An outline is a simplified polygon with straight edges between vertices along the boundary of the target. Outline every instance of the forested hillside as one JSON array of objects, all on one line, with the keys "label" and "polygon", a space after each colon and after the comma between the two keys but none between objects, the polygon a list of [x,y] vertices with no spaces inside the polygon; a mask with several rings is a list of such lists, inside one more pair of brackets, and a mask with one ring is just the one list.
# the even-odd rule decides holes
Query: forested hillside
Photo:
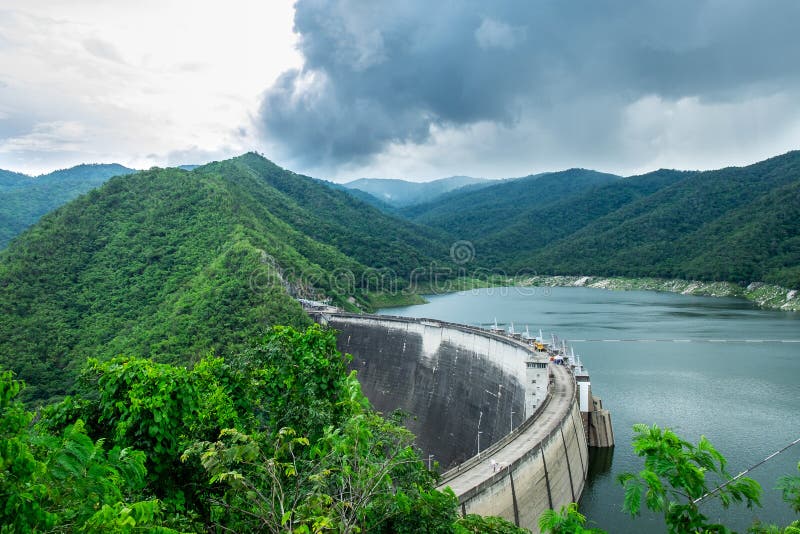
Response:
[{"label": "forested hillside", "polygon": [[634,199],[614,211],[590,221],[572,234],[530,255],[517,258],[513,266],[531,268],[543,273],[649,276],[742,282],[763,281],[800,289],[800,216],[800,152],[792,152],[750,166],[687,174],[679,180],[648,195]]},{"label": "forested hillside", "polygon": [[113,176],[129,174],[136,171],[117,164],[84,164],[68,169],[60,170],[34,178],[21,174],[0,170],[0,249],[4,248],[12,238],[35,222],[44,214],[88,191],[98,186]]},{"label": "forested hillside", "polygon": [[117,178],[47,215],[0,255],[0,363],[28,382],[27,399],[47,399],[67,391],[74,373],[88,357],[106,358],[125,352],[176,364],[212,351],[227,354],[242,349],[253,336],[274,324],[305,325],[309,321],[292,296],[329,297],[341,305],[352,306],[347,299],[366,304],[365,286],[375,282],[367,269],[387,267],[396,270],[400,284],[414,267],[447,259],[448,245],[434,240],[431,232],[391,218],[339,191],[332,190],[315,180],[291,173],[252,153],[226,161],[210,164],[190,172],[177,169],[155,169]]},{"label": "forested hillside", "polygon": [[513,180],[504,181],[486,188],[458,190],[442,196],[434,202],[409,207],[400,211],[403,215],[416,222],[439,228],[463,239],[477,240],[504,229],[515,221],[523,219],[527,213],[598,186],[619,180],[618,176],[581,169],[572,169],[565,171],[535,175]]},{"label": "forested hillside", "polygon": [[582,170],[543,174],[489,186],[478,191],[458,191],[445,195],[435,202],[404,208],[398,212],[412,220],[447,232],[452,240],[465,240],[473,243],[477,264],[510,274],[583,275],[678,278],[739,282],[764,282],[800,289],[800,195],[800,152],[792,152],[745,167],[702,172],[666,170],[625,178]]}]

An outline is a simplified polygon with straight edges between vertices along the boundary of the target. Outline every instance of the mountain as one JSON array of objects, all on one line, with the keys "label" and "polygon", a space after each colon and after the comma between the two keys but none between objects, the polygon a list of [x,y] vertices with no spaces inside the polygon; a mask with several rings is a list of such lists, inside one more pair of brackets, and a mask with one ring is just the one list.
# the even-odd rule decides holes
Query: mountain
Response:
[{"label": "mountain", "polygon": [[366,192],[359,189],[351,189],[342,184],[337,183],[324,180],[320,180],[328,187],[346,192],[349,195],[376,208],[385,213],[393,215],[398,215],[398,208]]},{"label": "mountain", "polygon": [[446,231],[455,238],[476,241],[500,231],[522,219],[529,213],[595,187],[621,180],[619,176],[582,169],[571,169],[563,171],[542,174],[506,181],[476,190],[472,189],[458,190],[445,195],[432,202],[404,208],[401,213],[411,220]]},{"label": "mountain", "polygon": [[87,357],[105,358],[122,353],[150,357],[162,362],[181,363],[211,351],[222,354],[240,349],[270,324],[305,325],[309,320],[293,297],[329,298],[346,307],[370,302],[364,290],[393,283],[403,287],[416,267],[447,259],[448,245],[438,240],[436,232],[386,215],[342,192],[327,187],[317,180],[289,172],[253,153],[226,161],[211,163],[189,172],[179,169],[154,169],[116,178],[46,215],[0,254],[0,365],[13,370],[31,386],[25,391],[29,400],[47,400],[65,393],[76,370]]},{"label": "mountain", "polygon": [[129,174],[136,171],[117,164],[84,164],[68,169],[60,170],[33,178],[22,174],[5,171],[0,171],[0,236],[0,249],[4,248],[12,238],[38,220],[42,215],[103,183],[112,176]]},{"label": "mountain", "polygon": [[478,191],[456,190],[428,203],[401,208],[398,212],[411,220],[447,232],[452,240],[471,241],[477,265],[512,274],[524,273],[678,278],[742,282],[767,282],[800,289],[800,197],[800,152],[791,152],[750,166],[701,172],[664,170],[626,178],[579,169],[536,175],[488,186]]},{"label": "mountain", "polygon": [[393,207],[403,207],[432,201],[438,197],[448,192],[470,186],[477,187],[492,185],[492,181],[486,179],[463,176],[454,176],[452,177],[439,179],[428,182],[412,182],[396,179],[386,179],[364,178],[341,184],[346,188],[365,192]]},{"label": "mountain", "polygon": [[742,282],[763,281],[800,289],[800,151],[795,151],[745,167],[686,173],[674,182],[624,204],[617,209],[588,222],[579,229],[533,254],[518,257],[513,265],[545,273],[649,276]]},{"label": "mountain", "polygon": [[683,171],[661,170],[649,174],[610,181],[602,185],[596,185],[562,197],[554,202],[537,202],[533,208],[520,202],[515,216],[509,216],[508,223],[501,228],[475,240],[474,245],[478,253],[488,255],[495,263],[507,267],[514,264],[515,269],[525,270],[525,263],[519,262],[520,258],[543,249],[553,242],[570,235],[597,219],[608,214],[637,199],[647,196],[684,178],[691,173]]},{"label": "mountain", "polygon": [[13,188],[27,185],[32,180],[30,176],[20,173],[0,169],[0,192]]}]

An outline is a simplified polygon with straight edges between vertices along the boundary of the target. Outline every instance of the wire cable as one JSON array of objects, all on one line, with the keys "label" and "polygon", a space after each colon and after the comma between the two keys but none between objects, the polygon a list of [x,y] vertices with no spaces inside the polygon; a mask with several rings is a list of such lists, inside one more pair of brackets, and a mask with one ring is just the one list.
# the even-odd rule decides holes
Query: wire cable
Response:
[{"label": "wire cable", "polygon": [[751,466],[729,480],[698,498],[693,501],[693,504],[696,504],[708,497],[713,495],[726,486],[763,464],[800,442],[800,438],[798,438],[780,449],[774,452],[759,462]]}]

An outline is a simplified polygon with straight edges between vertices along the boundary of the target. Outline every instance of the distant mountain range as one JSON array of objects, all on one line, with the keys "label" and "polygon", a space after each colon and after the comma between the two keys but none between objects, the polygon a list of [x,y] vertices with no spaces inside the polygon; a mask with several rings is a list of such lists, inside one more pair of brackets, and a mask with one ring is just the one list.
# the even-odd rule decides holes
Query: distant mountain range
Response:
[{"label": "distant mountain range", "polygon": [[0,249],[4,248],[12,238],[34,223],[46,213],[103,183],[112,176],[131,174],[136,171],[117,164],[83,164],[72,168],[58,171],[36,177],[31,177],[23,174],[0,170]]},{"label": "distant mountain range", "polygon": [[762,281],[800,289],[800,152],[795,151],[748,166],[701,172],[663,170],[627,178],[580,169],[537,175],[490,185],[478,191],[456,190],[427,203],[410,206],[395,211],[412,221],[447,232],[452,240],[467,240],[474,244],[477,264],[511,273],[641,276],[741,282]]},{"label": "distant mountain range", "polygon": [[426,182],[413,182],[396,179],[386,179],[364,178],[342,184],[345,188],[362,191],[374,197],[383,203],[396,208],[433,201],[445,193],[470,186],[475,187],[481,187],[491,185],[493,181],[481,178],[475,178],[464,176],[454,176]]}]

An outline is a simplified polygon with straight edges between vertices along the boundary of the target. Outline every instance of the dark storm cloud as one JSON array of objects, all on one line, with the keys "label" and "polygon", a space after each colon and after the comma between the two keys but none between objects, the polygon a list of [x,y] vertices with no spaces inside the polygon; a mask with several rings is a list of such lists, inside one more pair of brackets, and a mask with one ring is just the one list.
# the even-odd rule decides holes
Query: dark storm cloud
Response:
[{"label": "dark storm cloud", "polygon": [[[299,0],[296,5],[295,25],[304,62],[302,69],[287,71],[264,95],[258,120],[266,137],[284,148],[290,158],[309,166],[366,160],[393,142],[426,142],[432,126],[458,127],[486,120],[512,127],[519,121],[532,120],[556,137],[569,137],[574,144],[579,123],[609,130],[605,143],[614,138],[615,125],[626,107],[649,94],[669,99],[697,97],[702,101],[734,102],[755,92],[795,91],[800,73],[800,42],[795,25],[800,18],[800,2],[793,0],[630,0],[444,1],[365,2],[353,0]],[[577,109],[581,112],[566,125],[561,122]]]}]

